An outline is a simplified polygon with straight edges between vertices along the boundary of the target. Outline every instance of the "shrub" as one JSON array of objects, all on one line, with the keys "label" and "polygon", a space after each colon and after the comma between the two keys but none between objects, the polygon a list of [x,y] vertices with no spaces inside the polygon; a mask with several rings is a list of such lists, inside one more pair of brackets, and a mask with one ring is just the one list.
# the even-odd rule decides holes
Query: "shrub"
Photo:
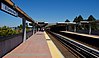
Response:
[{"label": "shrub", "polygon": [[2,26],[4,27],[0,27],[0,36],[5,36],[17,34],[19,33],[17,31],[10,28],[6,26]]}]

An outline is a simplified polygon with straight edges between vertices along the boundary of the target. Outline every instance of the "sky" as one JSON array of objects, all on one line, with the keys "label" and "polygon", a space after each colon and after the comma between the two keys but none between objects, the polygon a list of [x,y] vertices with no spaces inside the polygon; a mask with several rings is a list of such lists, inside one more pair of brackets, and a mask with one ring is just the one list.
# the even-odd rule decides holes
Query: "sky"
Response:
[{"label": "sky", "polygon": [[[51,22],[49,23],[63,22],[67,19],[70,19],[68,20],[73,21],[73,19],[77,16],[82,15],[83,18],[86,19],[91,15],[95,16],[94,17],[94,18],[99,19],[99,0],[12,0],[15,4],[16,5],[18,6],[32,18],[34,19],[32,20],[38,21]],[[22,21],[21,18],[15,17],[8,14],[0,10],[0,18],[1,16],[0,22],[0,26],[7,25],[7,26],[11,26],[11,27],[20,25]]]}]

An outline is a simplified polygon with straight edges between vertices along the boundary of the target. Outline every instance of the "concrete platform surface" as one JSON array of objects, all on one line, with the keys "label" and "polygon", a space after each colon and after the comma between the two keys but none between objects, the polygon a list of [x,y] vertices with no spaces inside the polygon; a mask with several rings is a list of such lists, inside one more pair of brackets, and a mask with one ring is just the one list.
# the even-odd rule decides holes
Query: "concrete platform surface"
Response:
[{"label": "concrete platform surface", "polygon": [[74,34],[82,36],[90,37],[99,39],[99,36],[95,35],[84,34],[80,33],[73,32],[65,31],[60,31],[62,32],[71,33],[69,34]]},{"label": "concrete platform surface", "polygon": [[44,35],[44,32],[37,32],[36,34],[31,36],[28,40],[25,40],[27,41],[21,44],[9,53],[2,58],[52,58],[48,45]]}]

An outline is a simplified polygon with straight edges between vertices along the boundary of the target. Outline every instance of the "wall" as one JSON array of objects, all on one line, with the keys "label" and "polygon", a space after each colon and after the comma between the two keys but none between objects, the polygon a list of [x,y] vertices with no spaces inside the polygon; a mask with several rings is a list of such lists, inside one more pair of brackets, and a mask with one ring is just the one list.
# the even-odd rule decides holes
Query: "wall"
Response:
[{"label": "wall", "polygon": [[[0,58],[12,50],[16,47],[23,42],[22,35],[23,34],[16,34],[18,35],[13,35],[4,37],[0,37]],[[32,31],[28,31],[30,32],[27,32],[27,36],[25,37],[29,38],[32,34]]]}]

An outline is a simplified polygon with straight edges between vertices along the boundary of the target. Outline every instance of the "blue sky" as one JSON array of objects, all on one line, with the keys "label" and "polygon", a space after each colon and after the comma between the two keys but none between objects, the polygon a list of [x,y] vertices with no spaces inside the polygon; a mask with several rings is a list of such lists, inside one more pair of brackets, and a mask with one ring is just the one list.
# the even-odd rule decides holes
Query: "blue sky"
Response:
[{"label": "blue sky", "polygon": [[[62,22],[66,20],[67,19],[69,19],[70,21],[74,21],[73,20],[76,16],[83,15],[81,16],[85,19],[87,19],[89,15],[93,15],[96,19],[99,19],[99,0],[12,0],[13,2],[23,10],[31,17],[35,20],[38,21],[53,22],[57,22],[61,21]],[[17,25],[21,24],[21,18],[17,18],[5,13],[0,10],[0,18],[1,16],[0,22],[0,26],[6,25],[9,26],[19,26]]]}]

